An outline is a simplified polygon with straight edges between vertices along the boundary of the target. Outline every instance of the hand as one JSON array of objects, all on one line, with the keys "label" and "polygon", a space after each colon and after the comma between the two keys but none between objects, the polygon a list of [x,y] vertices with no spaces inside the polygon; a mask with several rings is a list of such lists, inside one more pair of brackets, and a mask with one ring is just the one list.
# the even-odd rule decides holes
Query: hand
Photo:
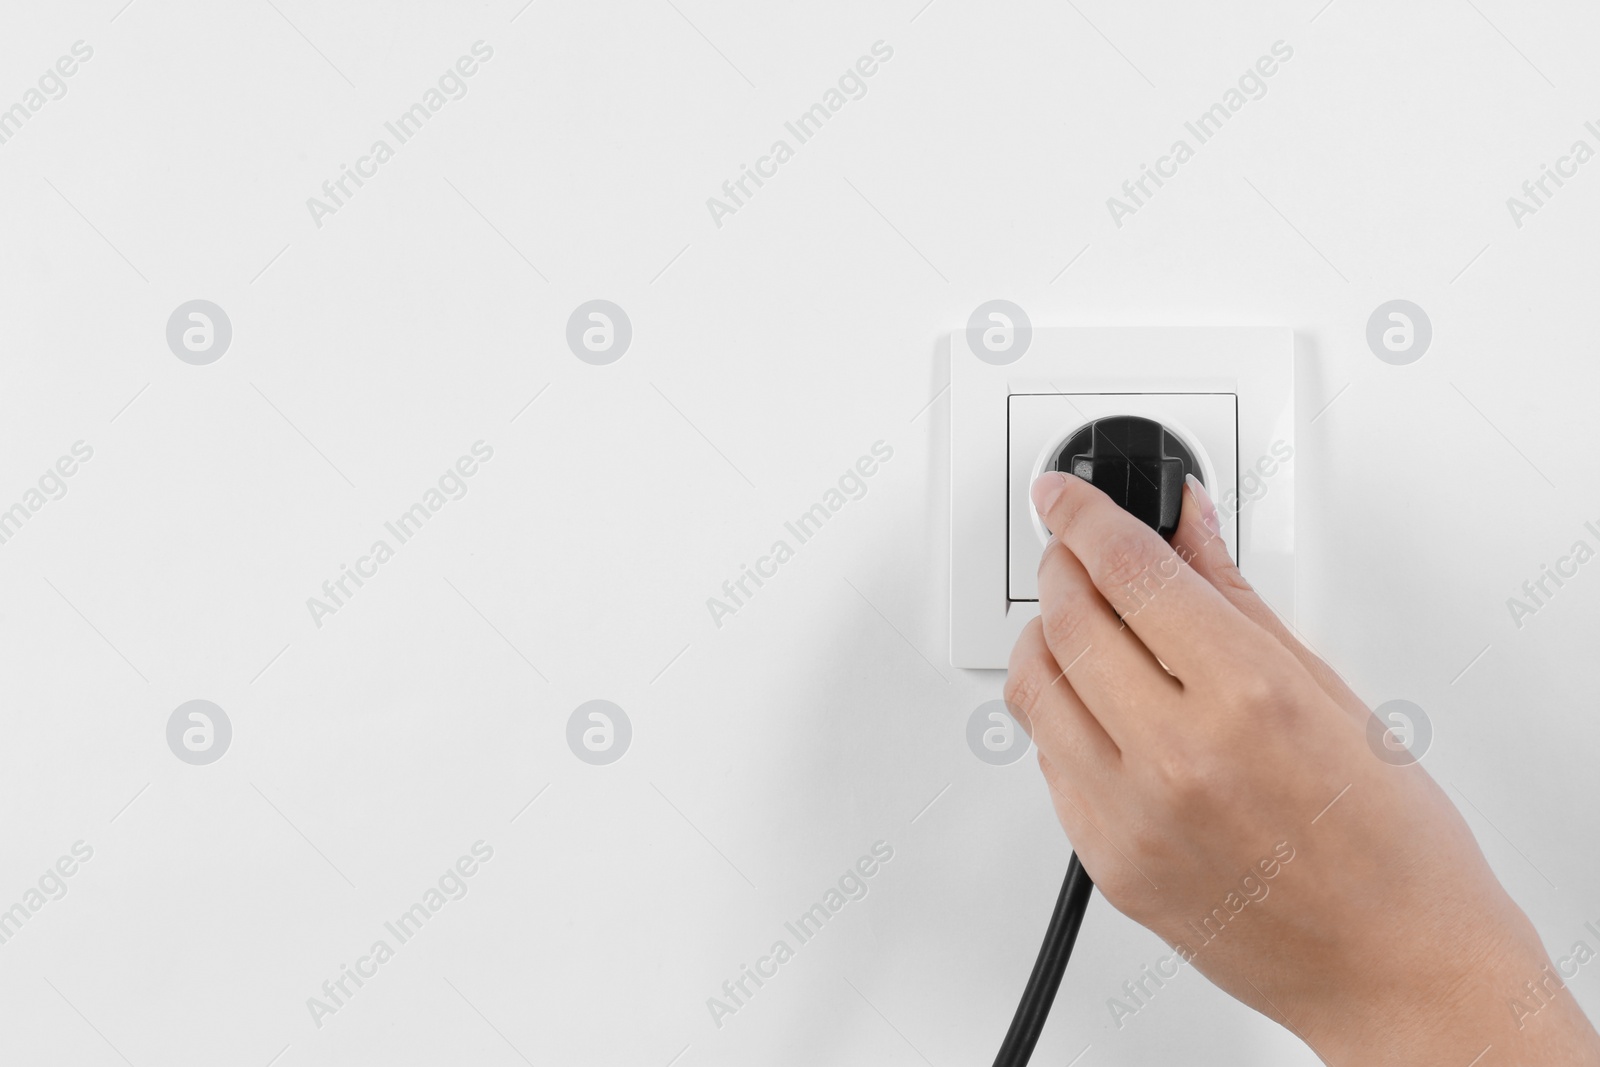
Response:
[{"label": "hand", "polygon": [[1039,570],[1041,617],[1027,626],[1012,653],[1006,697],[1033,736],[1058,817],[1090,875],[1110,903],[1163,938],[1217,986],[1298,1034],[1328,1065],[1600,1064],[1600,1040],[1560,981],[1532,926],[1494,877],[1461,816],[1419,763],[1394,767],[1368,748],[1369,710],[1329,667],[1302,645],[1241,577],[1220,537],[1216,509],[1192,479],[1185,490],[1180,525],[1171,546],[1085,480],[1049,472],[1033,486],[1033,501],[1053,535]]}]

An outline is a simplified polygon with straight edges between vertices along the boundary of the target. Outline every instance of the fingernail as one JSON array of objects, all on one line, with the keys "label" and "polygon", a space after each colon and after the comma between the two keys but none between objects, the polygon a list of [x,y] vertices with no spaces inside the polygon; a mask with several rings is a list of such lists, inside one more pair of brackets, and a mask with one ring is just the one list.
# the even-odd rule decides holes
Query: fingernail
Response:
[{"label": "fingernail", "polygon": [[1046,515],[1065,488],[1067,475],[1057,471],[1043,473],[1033,484],[1031,490],[1031,498],[1038,513],[1042,516]]},{"label": "fingernail", "polygon": [[1217,510],[1200,481],[1191,473],[1186,476],[1186,483],[1200,508],[1202,522],[1213,536],[1221,536],[1221,524]]}]

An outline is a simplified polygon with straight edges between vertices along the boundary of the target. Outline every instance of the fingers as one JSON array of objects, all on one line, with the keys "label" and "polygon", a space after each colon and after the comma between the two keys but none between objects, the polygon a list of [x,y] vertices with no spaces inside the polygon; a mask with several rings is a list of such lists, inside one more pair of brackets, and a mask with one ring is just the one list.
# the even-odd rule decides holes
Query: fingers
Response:
[{"label": "fingers", "polygon": [[[1084,868],[1120,911],[1132,915],[1131,907],[1150,898],[1159,888],[1144,870],[1108,834],[1122,830],[1124,816],[1104,806],[1107,798],[1118,799],[1118,794],[1083,789],[1050,760],[1048,754],[1041,750],[1038,759],[1057,816]],[[1126,783],[1121,783],[1117,789],[1126,790]]]},{"label": "fingers", "polygon": [[1152,725],[1166,723],[1168,716],[1152,713],[1157,705],[1168,703],[1181,692],[1181,685],[1166,671],[1134,633],[1124,625],[1095,587],[1082,563],[1058,542],[1052,541],[1045,550],[1038,577],[1043,639],[1078,696],[1111,738],[1124,750]]},{"label": "fingers", "polygon": [[1004,697],[1008,705],[1022,717],[1022,725],[1027,729],[1042,755],[1048,754],[1053,764],[1085,780],[1101,780],[1120,764],[1120,753],[1116,745],[1070,685],[1044,639],[1042,620],[1037,618],[1027,624],[1012,651]]},{"label": "fingers", "polygon": [[1046,752],[1041,749],[1038,755],[1038,761],[1055,813],[1080,861],[1090,871],[1101,869],[1100,853],[1105,850],[1104,838],[1095,827],[1095,818],[1089,814],[1087,797],[1071,778],[1052,762]]},{"label": "fingers", "polygon": [[[1161,537],[1087,481],[1058,472],[1043,474],[1033,486],[1033,502],[1050,530],[1080,563],[1099,593],[1155,656],[1181,680],[1216,676],[1232,668],[1231,648],[1253,629],[1216,589],[1187,566]],[[1047,569],[1061,566],[1065,553],[1046,554],[1041,571],[1041,604]]]},{"label": "fingers", "polygon": [[1249,584],[1231,557],[1221,534],[1220,519],[1214,504],[1196,480],[1191,475],[1186,483],[1179,525],[1171,544],[1194,572],[1211,584],[1234,608],[1288,649],[1328,695],[1364,722],[1368,712],[1365,704],[1322,659],[1305,647]]}]

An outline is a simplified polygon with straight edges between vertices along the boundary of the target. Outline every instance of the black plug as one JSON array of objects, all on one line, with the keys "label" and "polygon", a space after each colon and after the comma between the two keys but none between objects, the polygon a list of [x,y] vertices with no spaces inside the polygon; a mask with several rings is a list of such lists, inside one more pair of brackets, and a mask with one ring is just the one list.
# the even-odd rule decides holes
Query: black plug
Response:
[{"label": "black plug", "polygon": [[1169,540],[1176,531],[1181,510],[1183,484],[1188,473],[1203,481],[1196,460],[1184,442],[1158,422],[1137,416],[1117,416],[1095,420],[1072,435],[1056,455],[1052,469],[1080,477],[1101,489],[1121,506]]}]

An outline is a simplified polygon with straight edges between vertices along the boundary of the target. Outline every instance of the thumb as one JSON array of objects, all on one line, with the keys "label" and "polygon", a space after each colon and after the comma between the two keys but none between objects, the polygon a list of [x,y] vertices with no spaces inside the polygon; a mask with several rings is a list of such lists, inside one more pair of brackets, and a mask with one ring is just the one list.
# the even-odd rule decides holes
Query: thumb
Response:
[{"label": "thumb", "polygon": [[1222,593],[1236,607],[1258,624],[1262,624],[1262,612],[1272,614],[1235,565],[1222,535],[1221,519],[1217,509],[1196,477],[1190,473],[1185,479],[1179,523],[1171,542],[1173,548],[1191,567]]}]

